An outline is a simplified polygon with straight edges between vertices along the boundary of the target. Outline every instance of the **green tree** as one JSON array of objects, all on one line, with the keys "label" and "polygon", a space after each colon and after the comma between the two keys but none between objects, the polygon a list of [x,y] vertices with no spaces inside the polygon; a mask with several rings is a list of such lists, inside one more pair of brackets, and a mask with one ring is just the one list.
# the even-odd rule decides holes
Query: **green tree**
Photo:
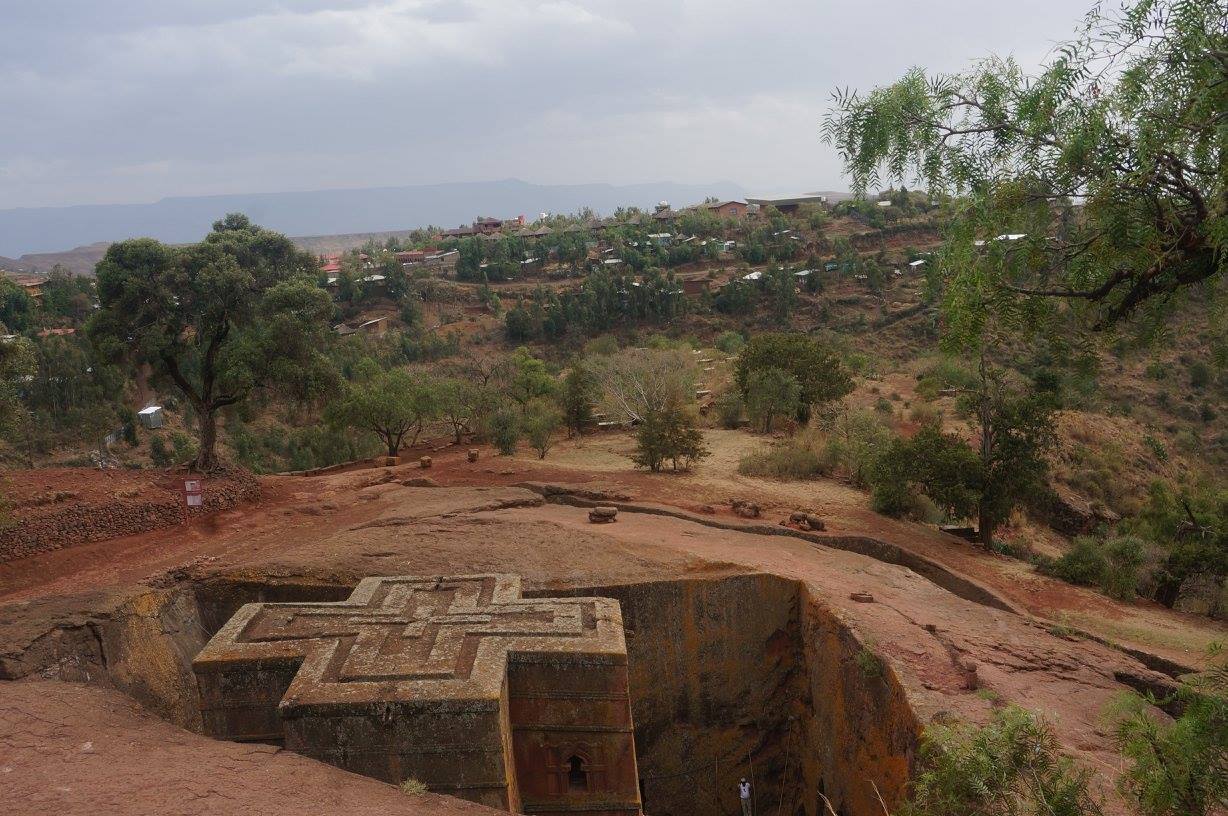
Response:
[{"label": "green tree", "polygon": [[343,397],[333,402],[326,411],[326,418],[333,427],[347,427],[375,434],[383,445],[387,455],[397,457],[406,437],[410,436],[412,445],[416,441],[426,422],[435,417],[437,409],[435,395],[429,384],[404,369],[393,369],[359,382],[349,384]]},{"label": "green tree", "polygon": [[1228,810],[1228,663],[1221,645],[1211,649],[1212,662],[1209,670],[1186,680],[1168,703],[1176,703],[1182,710],[1174,722],[1164,722],[1152,712],[1154,700],[1135,693],[1119,701],[1114,712],[1118,718],[1115,733],[1121,752],[1130,764],[1120,779],[1121,790],[1137,803],[1143,816],[1206,816]]},{"label": "green tree", "polygon": [[496,410],[489,419],[489,432],[491,440],[501,455],[508,456],[513,455],[523,432],[520,411],[512,405],[506,405]]},{"label": "green tree", "polygon": [[540,459],[544,459],[552,444],[555,433],[562,424],[562,416],[554,403],[543,399],[536,399],[526,405],[523,412],[522,423],[523,431],[533,449],[538,453]]},{"label": "green tree", "polygon": [[1175,490],[1158,480],[1150,488],[1147,501],[1136,516],[1123,521],[1122,527],[1125,531],[1156,543],[1168,551],[1155,575],[1155,600],[1171,608],[1180,599],[1182,586],[1195,576],[1208,576],[1221,583],[1228,574],[1228,490],[1221,485],[1202,485]]},{"label": "green tree", "polygon": [[992,545],[994,531],[1017,506],[1040,497],[1044,490],[1048,469],[1046,456],[1054,442],[1054,406],[1051,395],[1018,392],[1007,383],[1004,372],[991,366],[982,354],[978,384],[972,392],[964,395],[961,400],[970,411],[977,431],[977,449],[980,467],[980,495],[978,501],[978,533],[981,543],[987,547]]},{"label": "green tree", "polygon": [[853,390],[853,383],[850,375],[838,358],[831,350],[803,334],[797,333],[766,333],[753,336],[740,353],[735,368],[736,381],[745,399],[750,402],[749,384],[751,372],[773,367],[782,369],[795,377],[801,386],[800,403],[806,407],[838,400]]},{"label": "green tree", "polygon": [[735,388],[723,393],[715,400],[714,405],[716,409],[719,423],[723,428],[732,430],[740,426],[744,409],[744,404],[740,394]]},{"label": "green tree", "polygon": [[489,389],[479,384],[457,378],[445,378],[436,382],[435,387],[436,391],[438,414],[452,430],[455,443],[459,445],[464,434],[473,432],[494,399]]},{"label": "green tree", "polygon": [[523,405],[534,399],[553,397],[558,389],[558,383],[550,373],[544,361],[536,357],[526,347],[518,347],[507,360],[507,365],[504,369],[507,378],[504,384],[505,394],[519,405]]},{"label": "green tree", "polygon": [[766,272],[764,279],[765,287],[769,294],[772,305],[772,312],[775,320],[786,325],[797,303],[797,279],[791,270],[786,267],[777,267]]},{"label": "green tree", "polygon": [[68,318],[78,324],[87,317],[91,310],[93,290],[93,281],[87,277],[74,275],[57,264],[49,274],[41,289],[42,294],[40,308],[45,316],[63,318]]},{"label": "green tree", "polygon": [[718,335],[714,343],[719,350],[729,355],[735,355],[742,349],[745,344],[745,339],[741,333],[734,331],[726,331]]},{"label": "green tree", "polygon": [[797,411],[802,389],[797,377],[775,366],[752,371],[748,377],[745,404],[749,416],[752,421],[761,424],[763,432],[771,433],[773,421],[776,417],[794,415]]},{"label": "green tree", "polygon": [[636,466],[649,468],[652,472],[659,472],[665,463],[669,462],[673,471],[688,470],[692,463],[709,455],[710,451],[705,445],[701,431],[694,426],[694,421],[689,412],[678,405],[669,405],[662,409],[649,411],[637,428],[636,439],[637,449],[631,460]]},{"label": "green tree", "polygon": [[966,518],[976,513],[981,484],[980,461],[976,453],[964,440],[953,434],[944,434],[937,424],[926,424],[910,439],[896,438],[876,461],[870,475],[875,509],[889,515],[902,515],[913,506],[912,497],[918,493],[926,495],[951,518]]},{"label": "green tree", "polygon": [[[1034,310],[1053,297],[1090,309],[1096,328],[1111,326],[1145,305],[1158,311],[1198,284],[1222,285],[1228,252],[1228,15],[1222,0],[1129,0],[1116,10],[1097,4],[1073,39],[1059,46],[1038,76],[1028,77],[1013,60],[990,57],[964,73],[929,77],[916,68],[892,85],[865,93],[839,93],[823,127],[825,139],[839,150],[857,192],[879,184],[881,176],[901,181],[921,177],[931,194],[960,193],[941,266],[946,271],[948,319],[957,333],[977,334],[985,317],[967,293],[990,290],[998,313],[1026,316],[1012,300],[1020,296]],[[1007,233],[1022,239],[994,240]]]},{"label": "green tree", "polygon": [[103,357],[151,367],[156,377],[170,379],[192,406],[199,424],[200,446],[193,467],[204,471],[216,467],[217,411],[242,401],[259,390],[279,389],[300,399],[334,384],[336,375],[323,352],[332,306],[326,293],[314,284],[316,262],[281,235],[258,228],[242,215],[232,214],[217,223],[202,243],[174,248],[150,239],[135,239],[112,244],[97,268],[100,308],[88,323],[88,336]]},{"label": "green tree", "polygon": [[35,304],[26,291],[8,278],[0,276],[0,334],[5,330],[12,332],[21,332],[28,328],[35,309]]},{"label": "green tree", "polygon": [[568,438],[578,435],[583,435],[583,428],[592,421],[594,416],[593,407],[599,395],[597,378],[582,363],[576,362],[564,378],[559,397],[563,423],[567,430]]},{"label": "green tree", "polygon": [[0,337],[0,435],[9,435],[17,425],[23,414],[23,407],[20,397],[19,382],[36,371],[36,357],[31,344],[22,337]]}]

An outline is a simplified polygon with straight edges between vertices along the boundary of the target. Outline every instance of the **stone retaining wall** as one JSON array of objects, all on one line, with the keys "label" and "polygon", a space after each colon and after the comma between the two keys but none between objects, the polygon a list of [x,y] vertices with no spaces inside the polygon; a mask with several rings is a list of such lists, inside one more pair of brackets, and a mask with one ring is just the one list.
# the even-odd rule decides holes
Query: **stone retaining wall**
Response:
[{"label": "stone retaining wall", "polygon": [[[55,550],[76,544],[106,540],[174,526],[183,523],[187,508],[181,491],[164,490],[155,500],[143,496],[130,500],[119,498],[106,502],[75,502],[23,517],[18,511],[11,525],[0,531],[0,563]],[[241,502],[259,498],[260,484],[252,474],[243,472],[205,479],[204,506],[190,509],[189,515],[193,518],[232,508]]]}]

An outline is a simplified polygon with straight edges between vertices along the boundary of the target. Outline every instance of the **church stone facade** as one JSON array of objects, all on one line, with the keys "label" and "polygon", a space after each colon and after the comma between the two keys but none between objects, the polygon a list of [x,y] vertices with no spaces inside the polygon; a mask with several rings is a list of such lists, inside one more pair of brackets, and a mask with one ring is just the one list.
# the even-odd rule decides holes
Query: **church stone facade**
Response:
[{"label": "church stone facade", "polygon": [[376,577],[364,579],[345,602],[333,603],[269,603],[244,605],[193,661],[206,733],[221,739],[274,742],[330,764],[396,784],[412,778],[431,789],[521,814],[583,812],[591,816],[637,816],[640,806],[623,627],[618,601],[605,598],[524,599],[517,575],[493,574],[449,577]]}]

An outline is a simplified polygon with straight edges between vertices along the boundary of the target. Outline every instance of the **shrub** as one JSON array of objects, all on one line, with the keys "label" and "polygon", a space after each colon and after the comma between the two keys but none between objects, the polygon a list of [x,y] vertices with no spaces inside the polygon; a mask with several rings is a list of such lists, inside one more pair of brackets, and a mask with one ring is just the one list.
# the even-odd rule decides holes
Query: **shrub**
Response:
[{"label": "shrub", "polygon": [[721,395],[714,403],[717,413],[718,421],[721,427],[728,429],[735,429],[740,426],[744,408],[742,400],[737,391],[731,390]]},{"label": "shrub", "polygon": [[931,505],[951,517],[962,518],[976,513],[979,496],[980,462],[975,452],[960,438],[952,434],[944,434],[936,424],[923,426],[911,439],[896,438],[877,458],[869,475],[873,488],[873,505],[875,510],[888,515],[917,517],[927,510],[918,500],[922,495],[928,497]]},{"label": "shrub", "polygon": [[1041,568],[1042,572],[1072,584],[1091,586],[1100,584],[1104,577],[1108,566],[1098,541],[1092,537],[1082,536],[1074,539],[1069,550],[1060,557],[1048,563],[1042,563]]},{"label": "shrub", "polygon": [[1201,390],[1211,383],[1211,370],[1207,363],[1200,361],[1196,361],[1189,366],[1190,383],[1193,388]]},{"label": "shrub", "polygon": [[922,738],[920,765],[910,800],[901,811],[901,816],[1015,816],[1019,814],[1049,814],[1053,816],[1088,816],[1102,812],[1089,789],[1090,771],[1077,765],[1061,752],[1051,729],[1035,715],[1015,706],[1008,706],[995,711],[989,724],[979,727],[966,722],[934,723],[927,727]]},{"label": "shrub", "polygon": [[532,447],[538,454],[540,459],[544,459],[552,444],[554,432],[562,425],[562,417],[553,404],[541,399],[530,402],[525,408],[522,420],[522,428]]},{"label": "shrub", "polygon": [[709,455],[710,451],[704,443],[702,433],[694,427],[692,418],[684,409],[674,406],[670,406],[663,409],[650,412],[639,425],[636,438],[637,448],[632,460],[636,466],[649,468],[652,472],[659,472],[667,460],[671,464],[672,471],[689,470],[692,463]]},{"label": "shrub", "polygon": [[935,406],[924,403],[917,403],[911,407],[909,415],[910,420],[922,426],[932,425],[941,426],[943,418],[943,412]]},{"label": "shrub", "polygon": [[725,331],[718,336],[715,341],[716,348],[728,355],[736,355],[742,348],[745,344],[745,339],[740,333],[733,331]]},{"label": "shrub", "polygon": [[892,442],[893,434],[874,413],[867,411],[847,411],[838,415],[833,422],[829,440],[827,454],[843,468],[855,486],[867,487],[870,471],[882,452]]},{"label": "shrub", "polygon": [[885,672],[885,668],[882,659],[869,648],[864,646],[855,654],[855,662],[860,672],[865,679],[869,680],[881,678]]},{"label": "shrub", "polygon": [[1111,539],[1104,544],[1103,553],[1105,564],[1100,583],[1105,593],[1119,600],[1129,600],[1135,597],[1139,582],[1139,572],[1146,559],[1146,550],[1144,542],[1136,538],[1123,536]]},{"label": "shrub", "polygon": [[514,454],[521,435],[521,425],[519,413],[510,407],[505,407],[498,410],[489,418],[489,433],[491,440],[501,455],[508,456]]},{"label": "shrub", "polygon": [[198,449],[198,445],[196,441],[183,432],[175,431],[171,435],[171,439],[173,450],[173,457],[174,461],[182,463],[196,458]]},{"label": "shrub", "polygon": [[1168,462],[1168,453],[1166,448],[1160,440],[1151,434],[1146,434],[1143,440],[1146,446],[1157,460],[1161,462]]},{"label": "shrub", "polygon": [[401,792],[410,795],[422,795],[428,793],[428,788],[426,784],[415,778],[411,777],[406,779],[400,784],[399,788]]},{"label": "shrub", "polygon": [[918,377],[917,393],[923,398],[929,400],[935,399],[941,390],[947,388],[974,388],[977,383],[977,375],[954,359],[944,357],[925,369]]},{"label": "shrub", "polygon": [[598,355],[605,356],[616,354],[619,350],[619,345],[617,340],[614,336],[606,334],[595,337],[584,344],[584,352],[586,356],[591,356]]},{"label": "shrub", "polygon": [[742,475],[773,478],[785,480],[800,480],[831,474],[831,463],[824,460],[811,449],[792,442],[785,445],[776,446],[752,453],[741,459],[738,466],[738,473]]},{"label": "shrub", "polygon": [[160,468],[165,468],[170,466],[172,459],[171,454],[164,440],[161,436],[155,435],[151,437],[150,448],[150,456],[153,466]]},{"label": "shrub", "polygon": [[1141,694],[1130,694],[1118,699],[1110,713],[1116,718],[1115,737],[1122,754],[1129,764],[1120,781],[1120,789],[1138,804],[1138,812],[1144,816],[1198,816],[1222,812],[1228,800],[1228,733],[1228,663],[1221,645],[1210,648],[1211,664],[1208,671],[1195,675],[1186,675],[1173,700],[1182,710],[1174,722],[1154,716],[1154,700]]}]

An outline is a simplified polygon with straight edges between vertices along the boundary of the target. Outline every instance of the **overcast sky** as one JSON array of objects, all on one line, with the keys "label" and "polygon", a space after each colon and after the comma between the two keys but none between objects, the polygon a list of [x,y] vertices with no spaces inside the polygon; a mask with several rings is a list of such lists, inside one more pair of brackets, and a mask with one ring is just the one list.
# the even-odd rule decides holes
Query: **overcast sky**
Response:
[{"label": "overcast sky", "polygon": [[166,196],[358,187],[509,178],[545,183],[680,181],[700,183],[728,180],[765,192],[844,188],[838,161],[817,135],[832,89],[886,84],[912,65],[952,71],[987,53],[1012,54],[1026,66],[1039,65],[1056,42],[1070,35],[1090,0],[840,0],[35,0],[0,0],[0,208],[151,201]]}]

